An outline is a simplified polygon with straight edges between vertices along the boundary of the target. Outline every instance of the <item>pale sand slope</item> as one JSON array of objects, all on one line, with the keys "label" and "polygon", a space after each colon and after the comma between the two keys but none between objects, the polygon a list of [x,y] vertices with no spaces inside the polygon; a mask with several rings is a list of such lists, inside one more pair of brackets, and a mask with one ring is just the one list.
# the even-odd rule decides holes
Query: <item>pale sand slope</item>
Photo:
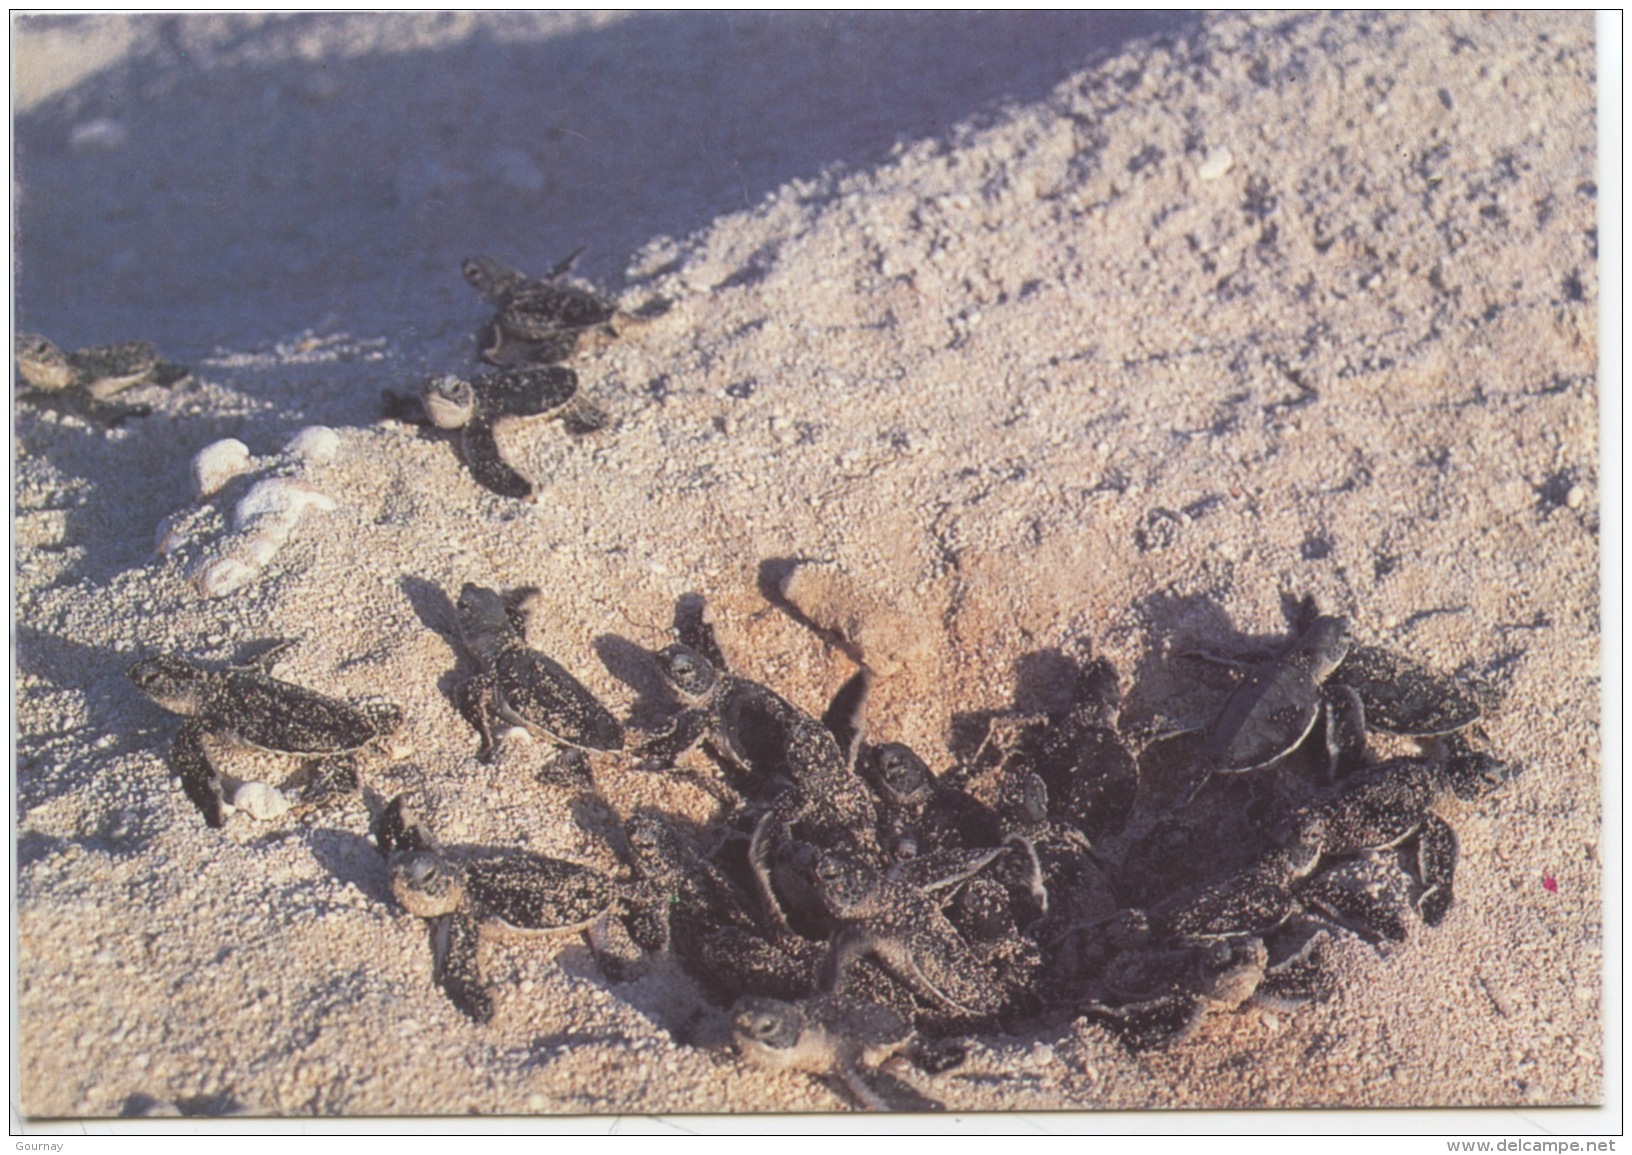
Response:
[{"label": "pale sand slope", "polygon": [[[484,768],[448,695],[461,661],[445,597],[465,582],[544,587],[531,638],[622,712],[662,703],[640,648],[666,643],[676,598],[703,592],[733,666],[814,712],[855,667],[760,593],[762,562],[799,556],[836,561],[919,623],[922,655],[876,688],[871,725],[946,767],[954,717],[1011,705],[1026,656],[1089,640],[1132,680],[1131,713],[1187,710],[1163,644],[1280,633],[1283,597],[1309,594],[1353,617],[1359,636],[1492,682],[1506,697],[1488,733],[1527,773],[1500,795],[1442,807],[1462,839],[1456,908],[1385,958],[1354,944],[1335,1000],[1295,1011],[1214,1016],[1180,1046],[1134,1060],[1086,1020],[1029,1038],[990,1037],[932,1091],[962,1111],[1214,1106],[1591,1104],[1602,1098],[1593,24],[1587,15],[1211,17],[1089,57],[1122,33],[1055,18],[841,18],[823,24],[840,91],[821,89],[777,19],[672,17],[440,25],[414,18],[168,23],[129,34],[147,52],[36,105],[19,119],[21,321],[71,343],[145,335],[198,366],[196,381],[115,433],[23,409],[17,423],[18,1005],[21,1110],[32,1116],[115,1115],[155,1101],[260,1114],[832,1110],[843,1100],[803,1075],[766,1076],[671,1035],[718,1036],[717,1013],[689,1023],[695,992],[663,965],[630,984],[604,980],[582,945],[504,944],[487,959],[499,1010],[490,1028],[472,1029],[432,984],[425,926],[392,904],[359,801],[303,824],[204,826],[166,768],[176,723],[124,680],[133,657],[165,646],[223,661],[263,636],[300,637],[279,672],[320,691],[400,700],[412,757],[369,769],[374,792],[416,791],[445,841],[530,848],[616,869],[593,815],[532,776],[539,746]],[[582,242],[588,271],[635,303],[672,297],[670,314],[576,366],[619,427],[579,443],[548,423],[521,434],[513,451],[548,484],[536,506],[478,490],[446,436],[375,420],[378,390],[469,366],[483,306],[458,280],[457,258],[487,249],[540,271]],[[308,516],[258,584],[226,600],[202,601],[187,579],[246,482],[187,519],[190,540],[155,559],[153,527],[190,504],[188,456],[227,435],[266,455],[311,422],[339,430],[340,459],[308,474],[340,507]],[[709,796],[606,759],[595,770],[611,806],[708,816]],[[1024,80],[1018,102],[941,132],[1007,88],[949,63],[978,42]],[[113,110],[128,135],[113,148],[67,145],[72,129]],[[828,119],[882,114],[852,141]],[[923,74],[917,88],[894,79],[892,52]]]}]

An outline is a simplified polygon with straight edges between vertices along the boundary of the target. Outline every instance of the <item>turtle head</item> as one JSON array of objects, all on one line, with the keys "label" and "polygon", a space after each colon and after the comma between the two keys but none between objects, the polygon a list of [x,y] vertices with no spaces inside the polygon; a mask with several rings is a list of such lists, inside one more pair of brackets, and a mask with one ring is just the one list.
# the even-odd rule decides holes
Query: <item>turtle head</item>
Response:
[{"label": "turtle head", "polygon": [[502,639],[513,637],[516,632],[514,622],[502,596],[493,590],[467,582],[461,590],[456,603],[461,634],[467,646],[481,661],[490,662]]},{"label": "turtle head", "polygon": [[1324,681],[1346,658],[1352,644],[1349,620],[1345,617],[1334,615],[1321,615],[1316,617],[1294,646],[1294,654],[1303,658],[1317,681]]},{"label": "turtle head", "polygon": [[909,747],[901,743],[892,742],[879,746],[873,754],[871,765],[874,781],[888,802],[904,806],[920,805],[927,802],[932,791],[934,779],[926,763]]},{"label": "turtle head", "polygon": [[392,894],[409,913],[428,919],[453,913],[461,907],[464,899],[464,873],[457,865],[434,851],[426,849],[415,849],[401,854],[392,861],[390,869]]},{"label": "turtle head", "polygon": [[171,712],[190,716],[198,711],[208,674],[178,655],[162,654],[137,663],[128,670],[127,676],[147,697]]},{"label": "turtle head", "polygon": [[635,867],[644,878],[664,879],[676,874],[682,851],[676,833],[665,821],[653,814],[637,814],[628,819],[625,825],[625,833]]},{"label": "turtle head", "polygon": [[659,667],[666,682],[687,705],[698,705],[707,698],[717,685],[718,673],[712,664],[702,655],[688,646],[676,643],[665,648],[657,655]]},{"label": "turtle head", "polygon": [[492,257],[486,256],[478,256],[464,259],[461,268],[466,281],[480,294],[496,304],[526,278],[519,271]]},{"label": "turtle head", "polygon": [[804,1015],[798,1005],[766,997],[744,995],[733,1006],[731,1021],[733,1037],[739,1050],[764,1062],[775,1064],[787,1060],[798,1044],[804,1025]]},{"label": "turtle head", "polygon": [[422,403],[428,418],[437,427],[443,429],[458,429],[468,424],[476,414],[475,386],[469,381],[450,374],[432,378],[425,383],[422,394]]},{"label": "turtle head", "polygon": [[822,855],[814,869],[814,879],[821,902],[831,916],[841,920],[863,917],[865,910],[877,887],[877,880],[861,863],[839,852]]}]

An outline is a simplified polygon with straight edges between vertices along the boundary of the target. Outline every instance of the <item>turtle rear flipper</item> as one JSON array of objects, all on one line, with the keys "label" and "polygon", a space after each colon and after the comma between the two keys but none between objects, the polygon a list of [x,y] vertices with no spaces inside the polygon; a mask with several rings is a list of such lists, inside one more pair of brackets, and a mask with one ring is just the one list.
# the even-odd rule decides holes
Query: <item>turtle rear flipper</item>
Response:
[{"label": "turtle rear flipper", "polygon": [[534,484],[507,462],[501,454],[495,435],[494,427],[484,420],[474,419],[463,427],[463,450],[466,463],[476,481],[485,488],[500,496],[525,500],[534,500]]},{"label": "turtle rear flipper", "polygon": [[494,1009],[491,996],[481,978],[478,963],[479,927],[473,919],[462,913],[456,913],[433,920],[431,929],[435,959],[433,971],[433,978],[457,1008],[479,1026],[491,1021]]},{"label": "turtle rear flipper", "polygon": [[1439,925],[1443,921],[1453,902],[1452,883],[1459,852],[1455,833],[1449,825],[1436,816],[1430,815],[1425,819],[1418,837],[1418,865],[1425,889],[1417,901],[1418,910],[1425,924],[1431,927]]},{"label": "turtle rear flipper", "polygon": [[611,416],[601,407],[581,395],[577,395],[562,408],[560,415],[564,427],[569,434],[575,437],[580,437],[592,434],[606,428],[611,422]]},{"label": "turtle rear flipper", "polygon": [[191,719],[177,732],[172,749],[172,761],[187,797],[198,807],[209,827],[219,828],[224,825],[226,814],[222,779],[209,757],[204,740],[204,727],[195,719]]}]

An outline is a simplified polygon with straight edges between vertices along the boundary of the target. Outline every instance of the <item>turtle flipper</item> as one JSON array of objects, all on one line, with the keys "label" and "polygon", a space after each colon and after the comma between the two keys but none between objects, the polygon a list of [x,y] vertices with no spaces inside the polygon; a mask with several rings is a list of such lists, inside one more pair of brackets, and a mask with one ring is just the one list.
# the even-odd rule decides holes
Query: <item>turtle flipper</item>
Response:
[{"label": "turtle flipper", "polygon": [[493,674],[485,673],[472,678],[464,683],[457,692],[457,704],[461,714],[479,734],[480,742],[477,757],[483,764],[489,764],[496,760],[497,744],[495,739],[493,722],[496,712],[496,682]]},{"label": "turtle flipper", "polygon": [[433,920],[431,928],[435,955],[433,978],[456,1007],[475,1023],[482,1025],[490,1021],[494,1010],[491,996],[481,978],[478,963],[479,927],[473,919],[462,913],[455,913]]},{"label": "turtle flipper", "polygon": [[178,732],[172,747],[172,761],[187,796],[198,808],[209,826],[218,829],[224,825],[226,805],[221,777],[209,757],[204,741],[204,727],[194,718],[186,722]]},{"label": "turtle flipper", "polygon": [[855,1062],[841,1064],[837,1076],[844,1089],[858,1106],[871,1111],[924,1113],[946,1110],[943,1104],[925,1095],[897,1076],[879,1069],[867,1069]]},{"label": "turtle flipper", "polygon": [[463,449],[466,463],[476,481],[484,487],[501,496],[531,501],[534,496],[534,485],[503,458],[494,434],[494,427],[480,418],[468,422],[463,428]]},{"label": "turtle flipper", "polygon": [[348,753],[309,761],[308,774],[304,795],[306,801],[316,804],[322,804],[356,792],[361,788],[355,759]]},{"label": "turtle flipper", "polygon": [[865,730],[864,713],[873,675],[865,666],[840,687],[822,717],[823,724],[834,737],[844,755],[845,766],[855,767]]},{"label": "turtle flipper", "polygon": [[1418,866],[1425,889],[1416,904],[1426,926],[1437,926],[1443,921],[1453,901],[1452,885],[1458,854],[1458,845],[1453,829],[1440,818],[1430,815],[1424,822],[1418,838]]},{"label": "turtle flipper", "polygon": [[1187,992],[1176,992],[1122,1007],[1114,1008],[1092,1003],[1087,1009],[1089,1016],[1110,1026],[1128,1051],[1135,1054],[1165,1046],[1182,1038],[1192,1030],[1205,1012],[1200,996]]},{"label": "turtle flipper", "polygon": [[668,730],[653,735],[635,751],[645,761],[662,764],[672,764],[673,760],[703,739],[709,730],[710,720],[706,712],[695,709],[686,709],[674,717]]},{"label": "turtle flipper", "polygon": [[611,416],[603,408],[579,394],[565,405],[560,414],[563,425],[570,436],[581,437],[600,431],[611,423]]},{"label": "turtle flipper", "polygon": [[392,800],[374,821],[372,830],[377,848],[382,856],[388,858],[397,851],[434,850],[434,841],[409,808],[406,795],[399,795]]}]

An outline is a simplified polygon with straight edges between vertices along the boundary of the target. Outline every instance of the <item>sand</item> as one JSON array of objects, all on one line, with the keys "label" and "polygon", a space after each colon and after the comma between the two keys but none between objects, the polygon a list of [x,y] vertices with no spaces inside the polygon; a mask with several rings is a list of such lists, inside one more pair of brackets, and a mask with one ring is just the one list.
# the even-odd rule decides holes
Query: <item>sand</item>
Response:
[{"label": "sand", "polygon": [[[491,1027],[472,1028],[432,984],[425,926],[392,903],[360,800],[316,816],[206,830],[167,768],[176,722],[124,679],[134,658],[165,648],[226,662],[263,637],[298,638],[278,673],[325,693],[400,701],[406,757],[367,766],[373,796],[413,791],[444,841],[535,850],[618,870],[595,813],[535,774],[542,747],[482,767],[450,695],[464,664],[447,598],[465,582],[543,589],[529,637],[622,713],[649,720],[663,701],[645,652],[666,643],[677,598],[702,593],[732,667],[817,713],[855,663],[766,595],[790,558],[828,562],[916,631],[871,702],[871,728],[949,767],[957,719],[1034,702],[1051,652],[1089,646],[1124,671],[1131,714],[1183,713],[1168,648],[1284,633],[1283,604],[1307,594],[1352,617],[1358,635],[1498,689],[1489,738],[1525,775],[1486,800],[1443,804],[1464,855],[1451,917],[1387,953],[1347,943],[1338,995],[1317,1007],[1212,1016],[1182,1045],[1134,1059],[1090,1022],[974,1041],[967,1065],[928,1084],[956,1112],[1079,1112],[1210,1107],[1503,1107],[1452,1125],[1586,1130],[1604,1096],[1594,23],[1583,14],[1302,16],[862,15],[542,15],[25,18],[16,25],[17,319],[67,346],[144,336],[197,372],[180,390],[141,389],[154,414],[111,431],[26,405],[15,407],[17,1113],[36,1121],[140,1114],[323,1116],[841,1111],[845,1100],[807,1076],[754,1071],[706,1042],[722,1025],[669,963],[613,983],[578,942],[502,944],[487,961],[499,1009]],[[474,333],[488,312],[459,278],[460,258],[487,251],[538,273],[583,244],[581,272],[633,307],[662,298],[669,312],[573,364],[616,428],[578,441],[548,423],[518,433],[510,452],[545,484],[533,505],[478,489],[447,435],[380,418],[379,392],[474,366]],[[257,579],[232,596],[204,599],[189,575],[221,542],[249,476],[197,501],[188,460],[223,437],[337,503],[308,513]],[[609,806],[708,817],[715,803],[693,783],[597,758],[596,781]],[[333,463],[267,460],[311,424],[338,433]],[[1360,1125],[1413,1131],[1425,1117],[1369,1115]],[[1053,1129],[1097,1126],[1091,1114],[1046,1116]]]}]

